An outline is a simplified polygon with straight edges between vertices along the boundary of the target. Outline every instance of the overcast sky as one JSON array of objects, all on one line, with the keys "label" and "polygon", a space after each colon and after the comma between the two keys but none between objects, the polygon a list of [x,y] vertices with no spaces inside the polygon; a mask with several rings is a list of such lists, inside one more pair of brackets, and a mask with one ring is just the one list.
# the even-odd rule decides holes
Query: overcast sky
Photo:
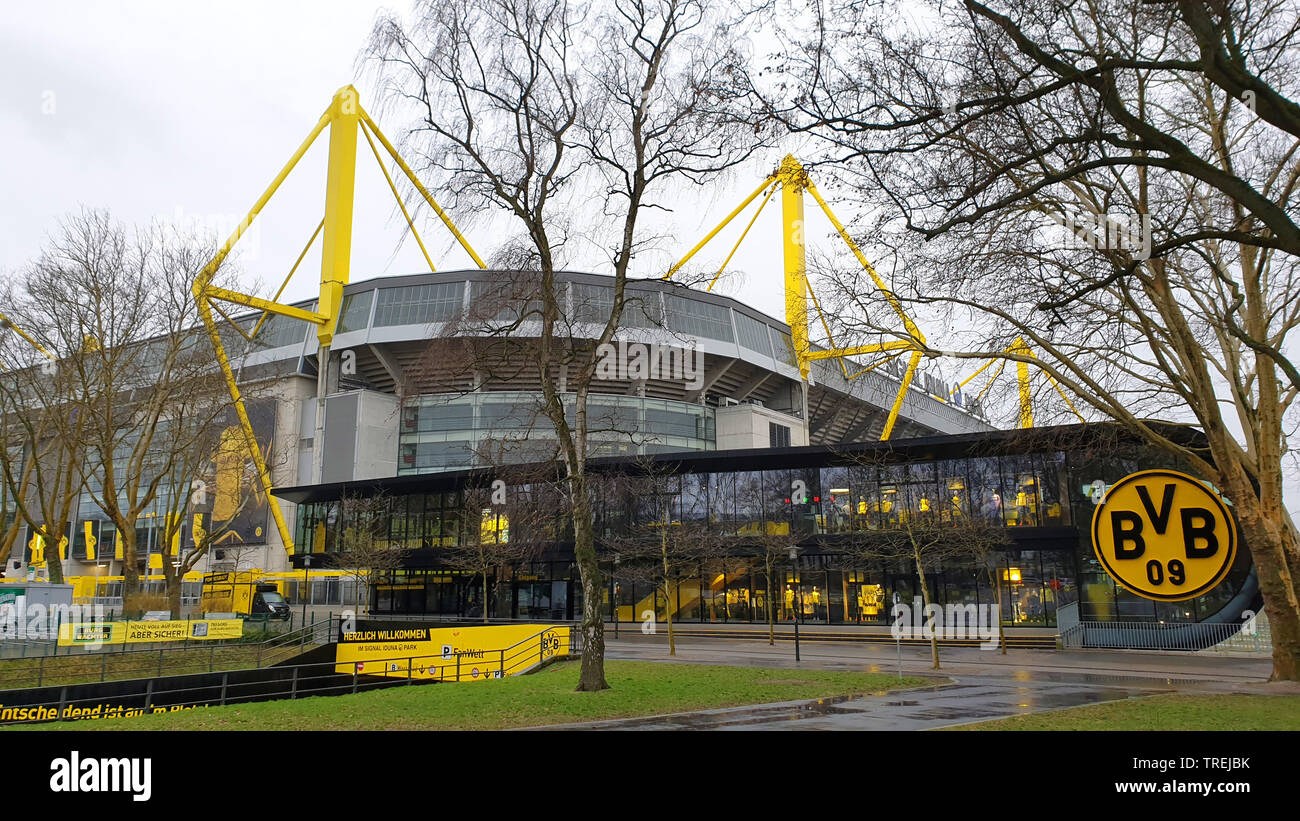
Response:
[{"label": "overcast sky", "polygon": [[[0,270],[13,271],[35,255],[63,216],[82,207],[105,208],[126,224],[145,224],[157,218],[219,231],[223,239],[248,210],[315,123],[337,89],[356,80],[355,60],[380,7],[408,12],[410,0],[383,4],[340,1],[206,4],[165,2],[64,2],[7,6],[0,32],[0,113],[5,124],[0,183],[6,195],[0,206]],[[321,138],[241,243],[240,268],[273,290],[295,261],[322,215],[327,140]],[[352,280],[427,269],[415,243],[404,240],[404,226],[365,142],[359,145],[357,206],[354,227]],[[772,316],[784,316],[777,202],[761,218],[772,230],[756,227],[731,266],[745,271],[745,281],[727,287]],[[762,168],[743,170],[716,190],[683,199],[675,223],[677,240],[640,262],[640,276],[667,265],[674,250],[687,250],[763,178]],[[472,260],[452,242],[438,223],[425,221],[420,230],[440,271],[472,266]],[[319,274],[319,242],[296,276],[287,296],[300,300],[316,293]],[[489,257],[501,232],[479,222],[465,231],[481,257]],[[380,127],[395,141],[405,123],[380,120]],[[711,255],[720,261],[732,245],[721,235]],[[358,82],[364,106],[377,110],[366,83]],[[601,270],[602,259],[571,267]]]}]

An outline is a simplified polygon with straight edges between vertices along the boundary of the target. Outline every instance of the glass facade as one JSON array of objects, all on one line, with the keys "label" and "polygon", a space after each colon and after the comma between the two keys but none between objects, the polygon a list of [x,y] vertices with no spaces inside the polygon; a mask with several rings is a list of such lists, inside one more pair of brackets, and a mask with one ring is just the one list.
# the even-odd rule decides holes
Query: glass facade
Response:
[{"label": "glass facade", "polygon": [[464,281],[449,282],[379,289],[374,321],[375,327],[429,323],[452,320],[460,316],[464,300]]},{"label": "glass facade", "polygon": [[[399,440],[399,475],[445,471],[485,464],[484,453],[507,457],[512,462],[553,458],[553,438],[541,434],[550,424],[540,417],[536,393],[503,391],[471,394],[424,395],[408,401],[403,409]],[[700,404],[660,399],[593,395],[587,404],[592,456],[606,456],[710,450],[716,446],[715,409]]]},{"label": "glass facade", "polygon": [[[1115,586],[1092,556],[1089,529],[1094,506],[1093,488],[1143,468],[1173,467],[1166,456],[1131,447],[1019,448],[1020,452],[907,456],[907,444],[886,459],[866,460],[809,447],[803,464],[762,470],[763,456],[725,457],[737,465],[718,467],[704,453],[684,456],[669,475],[641,476],[614,474],[591,483],[598,546],[606,557],[609,589],[604,594],[608,617],[637,622],[645,611],[687,622],[765,622],[769,601],[777,619],[839,624],[885,624],[894,593],[909,601],[922,593],[911,557],[872,556],[872,542],[921,525],[959,537],[987,524],[1004,536],[983,554],[955,552],[923,564],[932,600],[940,605],[999,603],[1006,624],[1053,627],[1059,605],[1079,601],[1082,619],[1196,621],[1215,615],[1240,589],[1251,567],[1245,549],[1225,583],[1197,600],[1169,604],[1140,599]],[[377,603],[384,612],[448,612],[483,594],[459,591],[484,573],[438,568],[442,550],[472,544],[490,533],[518,544],[545,545],[549,553],[571,551],[572,538],[560,504],[548,505],[545,516],[509,514],[509,526],[483,524],[492,510],[470,500],[465,478],[453,474],[443,479],[454,491],[396,496],[390,501],[386,531],[389,545],[424,552],[390,577],[425,586],[424,599],[394,597]],[[573,607],[574,576],[568,559],[542,564],[526,559],[502,562],[489,572],[490,612],[511,616]],[[334,501],[300,505],[298,538],[320,553],[338,550],[330,534],[342,528]],[[683,556],[674,560],[669,582],[655,576],[654,559],[621,556],[624,546],[669,532]],[[795,568],[784,551],[793,543],[803,548]],[[691,533],[708,549],[686,550]],[[411,418],[418,431],[424,416]],[[513,419],[508,411],[493,419]]]}]

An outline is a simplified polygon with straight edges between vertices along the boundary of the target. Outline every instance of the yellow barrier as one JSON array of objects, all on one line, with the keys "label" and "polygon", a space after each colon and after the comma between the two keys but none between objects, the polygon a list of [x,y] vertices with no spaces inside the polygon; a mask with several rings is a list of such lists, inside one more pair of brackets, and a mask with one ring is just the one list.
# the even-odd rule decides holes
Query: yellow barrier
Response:
[{"label": "yellow barrier", "polygon": [[[569,655],[569,629],[567,625],[539,624],[513,624],[467,627],[431,628],[396,625],[392,627],[343,634],[336,650],[336,671],[345,674],[381,675],[390,677],[450,681],[460,680],[484,680],[503,677],[531,666],[531,661]],[[515,647],[521,643],[535,638],[538,646]]]},{"label": "yellow barrier", "polygon": [[82,622],[59,625],[58,646],[94,644],[122,644],[201,640],[229,640],[242,638],[243,632],[243,619],[214,619],[204,620],[106,622]]}]

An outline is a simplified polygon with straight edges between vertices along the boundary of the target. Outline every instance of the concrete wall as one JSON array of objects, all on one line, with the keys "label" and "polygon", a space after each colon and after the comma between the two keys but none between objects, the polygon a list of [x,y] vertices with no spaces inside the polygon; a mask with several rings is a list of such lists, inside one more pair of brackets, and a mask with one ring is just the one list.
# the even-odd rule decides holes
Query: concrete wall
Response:
[{"label": "concrete wall", "polygon": [[399,399],[395,396],[366,390],[355,390],[327,396],[326,405],[323,481],[327,483],[395,476],[397,471]]},{"label": "concrete wall", "polygon": [[808,444],[808,432],[806,422],[800,418],[753,404],[742,404],[720,408],[716,409],[716,446],[718,450],[765,448],[770,447],[770,434],[769,423],[776,423],[790,428],[790,446],[804,446]]}]

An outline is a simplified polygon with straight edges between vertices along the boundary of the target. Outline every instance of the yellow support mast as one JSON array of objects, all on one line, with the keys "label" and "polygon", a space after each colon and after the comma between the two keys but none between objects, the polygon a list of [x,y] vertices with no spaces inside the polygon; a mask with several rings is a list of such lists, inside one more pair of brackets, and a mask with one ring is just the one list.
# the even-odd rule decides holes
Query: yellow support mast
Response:
[{"label": "yellow support mast", "polygon": [[[481,269],[485,264],[361,106],[357,90],[350,85],[340,89],[309,134],[255,204],[248,215],[195,280],[191,289],[240,421],[247,450],[256,467],[279,534],[288,554],[296,548],[280,507],[274,499],[272,477],[253,430],[213,312],[221,313],[218,300],[265,311],[253,335],[270,313],[316,324],[318,345],[318,378],[313,479],[320,482],[323,453],[324,407],[329,388],[330,352],[345,288],[349,280],[355,192],[357,133],[362,124],[374,135],[419,194],[427,202]],[[316,310],[311,311],[219,287],[212,283],[223,261],[324,129],[330,128],[324,219],[315,232],[323,236],[320,289]],[[301,255],[276,296],[277,300],[302,259]],[[405,215],[406,205],[397,199]],[[408,226],[415,232],[408,215]],[[389,178],[390,189],[397,194]]]},{"label": "yellow support mast", "polygon": [[[805,412],[811,361],[833,358],[838,359],[846,378],[850,379],[872,370],[873,366],[862,369],[850,376],[842,361],[842,357],[894,351],[890,358],[908,350],[912,352],[881,435],[882,441],[890,438],[909,388],[919,365],[926,343],[924,335],[904,310],[900,302],[879,276],[815,187],[806,170],[792,155],[787,155],[776,172],[768,177],[734,210],[668,271],[663,278],[670,278],[774,181],[782,190],[783,249],[786,322],[790,326],[793,347],[804,390]],[[808,282],[806,262],[806,225],[804,215],[804,192],[810,194],[830,220],[838,233],[901,320],[904,328],[904,338],[896,341],[845,348],[835,347],[829,328]],[[829,350],[812,351],[808,327],[808,300],[811,296],[832,346]],[[740,238],[747,234],[754,220]]]},{"label": "yellow support mast", "polygon": [[786,320],[790,328],[797,363],[806,388],[810,369],[807,309],[807,282],[803,194],[808,185],[808,174],[791,154],[786,156],[777,175],[781,186],[784,247],[784,275]]},{"label": "yellow support mast", "polygon": [[[1019,401],[1019,427],[1023,429],[1032,428],[1034,424],[1029,380],[1028,363],[1023,360],[1017,360],[1017,374]],[[1032,352],[1022,338],[1018,337],[1008,349],[1008,353],[1032,357]]]}]

